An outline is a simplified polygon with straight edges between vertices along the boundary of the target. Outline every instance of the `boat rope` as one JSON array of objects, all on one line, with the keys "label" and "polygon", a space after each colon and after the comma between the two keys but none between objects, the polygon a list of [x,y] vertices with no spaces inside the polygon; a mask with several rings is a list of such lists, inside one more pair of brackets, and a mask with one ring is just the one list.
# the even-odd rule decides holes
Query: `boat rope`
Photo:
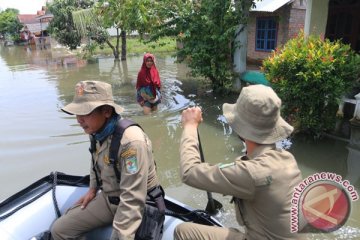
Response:
[{"label": "boat rope", "polygon": [[64,175],[63,173],[55,171],[50,173],[50,179],[52,179],[52,195],[55,211],[58,218],[61,216],[61,211],[60,211],[56,197],[56,187],[59,183],[73,185],[73,186],[77,186],[81,184],[84,180],[86,177],[81,178],[77,181],[76,182],[64,180],[65,179],[58,179],[58,174]]},{"label": "boat rope", "polygon": [[53,181],[52,186],[52,197],[54,205],[55,211],[58,219],[61,215],[61,213],[59,208],[58,205],[56,198],[56,186],[58,182],[57,181],[57,176],[58,172],[55,171],[50,174],[50,179],[54,180]]},{"label": "boat rope", "polygon": [[29,200],[18,206],[7,213],[0,216],[0,221],[1,221],[7,218],[15,213],[21,209],[34,202],[41,197],[46,194],[49,190],[53,189],[53,197],[54,205],[57,216],[61,216],[61,215],[57,202],[55,192],[56,184],[61,183],[76,186],[81,186],[84,181],[85,178],[86,180],[86,175],[82,178],[75,182],[73,181],[69,181],[57,178],[58,174],[64,174],[60,172],[54,172],[56,173],[51,172],[49,177],[52,179],[52,185],[50,189],[50,187],[46,190],[40,193]]},{"label": "boat rope", "polygon": [[186,217],[190,218],[189,217],[193,215],[200,217],[210,218],[210,216],[207,212],[203,210],[198,210],[200,209],[190,211],[187,213],[179,213],[166,209],[165,212],[166,215],[181,218]]}]

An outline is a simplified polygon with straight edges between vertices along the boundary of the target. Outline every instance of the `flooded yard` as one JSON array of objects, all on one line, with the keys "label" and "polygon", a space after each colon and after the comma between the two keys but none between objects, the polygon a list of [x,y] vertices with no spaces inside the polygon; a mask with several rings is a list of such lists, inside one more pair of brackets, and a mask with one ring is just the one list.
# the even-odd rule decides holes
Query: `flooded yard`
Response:
[{"label": "flooded yard", "polygon": [[[236,101],[237,96],[215,96],[203,82],[188,75],[189,69],[183,64],[174,63],[175,59],[170,56],[157,56],[157,65],[162,83],[163,100],[155,114],[144,116],[141,107],[137,104],[135,96],[135,83],[137,74],[142,62],[142,56],[128,56],[127,62],[114,62],[112,58],[101,58],[91,64],[70,55],[64,58],[64,50],[48,49],[40,51],[32,51],[22,47],[6,47],[0,46],[0,131],[2,135],[0,142],[0,176],[2,184],[0,201],[53,171],[64,172],[68,174],[83,175],[89,173],[90,165],[89,144],[88,137],[77,124],[75,117],[64,114],[60,108],[72,101],[74,84],[82,80],[99,80],[107,82],[113,86],[115,101],[124,107],[125,111],[122,116],[131,118],[140,124],[152,140],[154,153],[157,163],[160,180],[168,195],[195,208],[205,209],[207,201],[206,192],[194,189],[181,183],[179,175],[179,144],[181,132],[181,111],[189,106],[198,105],[202,107],[204,120],[199,129],[204,150],[205,161],[212,163],[230,163],[243,152],[242,145],[225,122],[221,109],[222,104],[226,102],[232,103]],[[315,141],[300,137],[296,137],[284,143],[295,156],[304,178],[315,173],[324,172],[334,173],[349,181],[359,193],[360,159],[352,153],[350,141],[341,139],[325,138],[319,141]],[[360,239],[360,201],[353,201],[351,205],[351,213],[345,225],[337,231],[327,234],[304,234],[304,239]],[[214,194],[213,197],[224,204],[224,210],[217,217],[227,226],[236,226],[234,213],[229,196]]]}]

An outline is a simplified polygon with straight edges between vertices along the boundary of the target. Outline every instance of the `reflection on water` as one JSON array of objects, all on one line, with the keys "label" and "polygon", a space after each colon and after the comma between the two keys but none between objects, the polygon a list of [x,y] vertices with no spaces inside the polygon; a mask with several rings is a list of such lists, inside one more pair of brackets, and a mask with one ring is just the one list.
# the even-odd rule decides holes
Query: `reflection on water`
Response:
[{"label": "reflection on water", "polygon": [[[88,139],[76,122],[75,118],[61,112],[59,108],[72,101],[74,85],[81,80],[100,80],[112,84],[116,103],[125,106],[124,117],[129,117],[140,123],[152,140],[154,152],[161,181],[168,195],[196,208],[204,208],[207,202],[206,193],[187,186],[180,182],[179,171],[179,143],[181,131],[181,111],[189,106],[197,105],[202,106],[204,121],[199,130],[204,150],[205,160],[210,163],[231,162],[236,157],[243,154],[244,148],[227,124],[221,112],[223,102],[235,103],[237,96],[217,96],[211,93],[207,85],[188,76],[188,70],[185,65],[175,63],[171,56],[157,56],[157,64],[162,82],[162,101],[157,112],[149,116],[143,116],[141,107],[135,101],[135,83],[137,74],[142,62],[142,56],[129,56],[127,62],[114,62],[112,58],[103,58],[91,63],[77,60],[63,49],[56,49],[37,51],[30,51],[23,47],[4,48],[0,46],[0,114],[2,118],[0,122],[2,137],[0,141],[0,174],[3,184],[0,199],[3,199],[52,171],[59,171],[71,174],[88,174],[89,168]],[[346,178],[359,190],[359,173],[360,157],[349,154],[351,147],[349,143],[327,138],[319,142],[315,142],[298,137],[282,143],[296,156],[304,177],[323,171],[336,173]],[[352,203],[352,212],[345,226],[331,234],[320,234],[304,235],[304,239],[360,239],[360,201]],[[229,197],[215,194],[212,196],[224,204],[224,211],[217,216],[226,226],[236,226],[234,214]]]}]

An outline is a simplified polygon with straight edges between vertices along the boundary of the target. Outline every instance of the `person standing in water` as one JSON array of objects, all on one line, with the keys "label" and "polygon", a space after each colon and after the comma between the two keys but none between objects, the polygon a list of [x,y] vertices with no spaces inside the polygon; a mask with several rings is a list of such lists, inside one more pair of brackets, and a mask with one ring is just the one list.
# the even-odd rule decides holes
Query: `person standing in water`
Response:
[{"label": "person standing in water", "polygon": [[140,70],[138,73],[136,86],[137,94],[137,101],[143,109],[144,114],[149,114],[152,112],[157,110],[157,106],[161,101],[161,94],[160,92],[161,82],[158,71],[155,64],[155,59],[154,55],[150,53],[146,53],[143,58],[143,62]]}]

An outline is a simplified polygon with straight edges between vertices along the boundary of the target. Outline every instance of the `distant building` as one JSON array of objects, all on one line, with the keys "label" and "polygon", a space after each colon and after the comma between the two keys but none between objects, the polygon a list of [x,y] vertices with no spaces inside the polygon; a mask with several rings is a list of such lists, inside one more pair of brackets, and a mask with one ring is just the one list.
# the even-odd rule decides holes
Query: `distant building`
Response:
[{"label": "distant building", "polygon": [[21,36],[31,35],[33,36],[42,34],[41,33],[40,21],[35,18],[39,15],[33,14],[19,14],[17,17],[19,21],[23,26],[23,28],[21,31]]},{"label": "distant building", "polygon": [[19,21],[23,26],[23,28],[20,33],[20,37],[23,41],[28,43],[33,44],[40,48],[46,48],[46,45],[50,45],[50,38],[47,32],[47,30],[49,23],[53,18],[52,14],[48,12],[45,6],[42,6],[41,10],[37,11],[37,14],[19,14],[17,17]]},{"label": "distant building", "polygon": [[46,7],[44,5],[41,10],[37,11],[37,14],[19,14],[17,17],[19,21],[23,26],[23,30],[29,31],[34,35],[36,36],[47,35],[43,33],[47,30],[49,23],[53,17],[54,16],[50,13],[46,11]]}]

